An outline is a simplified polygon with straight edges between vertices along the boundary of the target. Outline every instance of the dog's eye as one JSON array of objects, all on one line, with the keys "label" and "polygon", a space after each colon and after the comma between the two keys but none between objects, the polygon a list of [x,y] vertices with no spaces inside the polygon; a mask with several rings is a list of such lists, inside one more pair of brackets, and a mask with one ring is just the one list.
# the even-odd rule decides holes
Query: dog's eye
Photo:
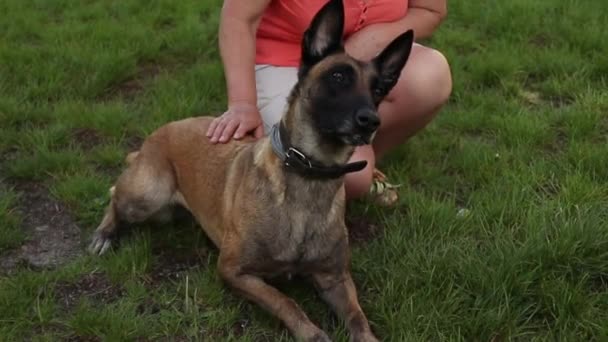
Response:
[{"label": "dog's eye", "polygon": [[375,87],[373,90],[374,95],[380,97],[384,95],[384,89],[379,87]]},{"label": "dog's eye", "polygon": [[345,77],[343,73],[339,72],[335,72],[333,73],[332,74],[332,78],[336,83],[341,84],[345,82]]}]

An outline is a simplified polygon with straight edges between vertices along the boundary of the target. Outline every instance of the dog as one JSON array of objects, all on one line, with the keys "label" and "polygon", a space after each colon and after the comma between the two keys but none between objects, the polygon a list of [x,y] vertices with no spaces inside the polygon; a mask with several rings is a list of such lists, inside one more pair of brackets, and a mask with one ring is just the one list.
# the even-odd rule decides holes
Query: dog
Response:
[{"label": "dog", "polygon": [[111,198],[101,222],[94,233],[88,250],[100,256],[110,248],[119,230],[126,225],[146,221],[169,205],[178,205],[187,209],[219,250],[218,272],[224,282],[234,290],[280,319],[296,339],[308,341],[330,341],[328,335],[314,324],[296,302],[266,282],[269,278],[286,274],[297,274],[311,280],[323,299],[346,324],[352,341],[377,341],[360,306],[350,270],[350,252],[345,217],[344,175],[366,168],[366,161],[348,162],[357,146],[371,143],[380,124],[377,107],[396,83],[409,56],[413,42],[413,31],[409,30],[396,38],[370,62],[355,60],[345,52],[342,37],[344,22],[344,7],[341,0],[330,0],[317,12],[303,36],[298,81],[290,93],[285,114],[267,136],[257,140],[250,136],[224,144],[212,144],[204,134],[213,117],[196,117],[168,123],[149,135],[139,150],[128,155],[126,159],[128,165],[111,188]]}]

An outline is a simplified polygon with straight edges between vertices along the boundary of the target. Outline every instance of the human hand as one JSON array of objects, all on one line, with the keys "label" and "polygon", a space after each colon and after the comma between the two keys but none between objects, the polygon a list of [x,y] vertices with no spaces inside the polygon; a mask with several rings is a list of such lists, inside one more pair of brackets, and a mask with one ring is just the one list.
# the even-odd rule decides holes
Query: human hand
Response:
[{"label": "human hand", "polygon": [[212,143],[226,143],[232,138],[238,140],[251,132],[256,139],[262,137],[263,133],[263,128],[261,116],[256,106],[247,103],[238,103],[229,106],[228,110],[218,117],[213,120],[209,126],[206,135]]}]

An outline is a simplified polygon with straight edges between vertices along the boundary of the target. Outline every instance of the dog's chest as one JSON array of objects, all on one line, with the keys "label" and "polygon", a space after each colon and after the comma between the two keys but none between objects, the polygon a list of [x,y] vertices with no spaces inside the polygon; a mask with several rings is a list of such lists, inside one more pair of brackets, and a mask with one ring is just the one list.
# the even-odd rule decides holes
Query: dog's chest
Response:
[{"label": "dog's chest", "polygon": [[343,214],[342,202],[335,201],[334,197],[335,193],[324,189],[310,189],[302,188],[300,192],[288,192],[282,205],[275,206],[269,209],[264,222],[258,222],[255,227],[256,235],[255,260],[264,259],[270,266],[272,273],[292,272],[296,273],[320,263],[326,263],[328,259],[343,258],[339,247],[346,243],[346,235],[341,218]]},{"label": "dog's chest", "polygon": [[301,210],[283,213],[282,227],[278,227],[280,231],[277,235],[278,242],[273,249],[273,259],[282,262],[309,262],[323,257],[328,254],[332,244],[335,239],[332,229],[335,225],[322,215],[316,214],[310,210]]}]

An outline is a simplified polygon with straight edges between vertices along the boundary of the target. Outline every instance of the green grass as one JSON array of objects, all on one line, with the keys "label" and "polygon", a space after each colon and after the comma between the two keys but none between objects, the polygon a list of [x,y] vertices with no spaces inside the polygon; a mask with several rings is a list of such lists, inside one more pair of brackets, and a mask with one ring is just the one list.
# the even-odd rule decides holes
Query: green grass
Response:
[{"label": "green grass", "polygon": [[20,220],[20,216],[15,212],[16,200],[16,196],[14,192],[4,188],[0,188],[0,245],[0,250],[8,249],[19,246],[25,237],[19,226]]},{"label": "green grass", "polygon": [[[444,52],[453,67],[454,90],[449,104],[429,127],[389,156],[382,166],[394,180],[404,183],[401,201],[396,209],[380,209],[361,201],[352,207],[354,212],[372,217],[386,228],[377,239],[354,247],[353,272],[362,305],[379,337],[393,341],[587,341],[608,339],[608,100],[608,43],[605,39],[608,9],[601,1],[484,1],[449,1],[449,18],[428,44]],[[0,3],[0,132],[1,176],[15,181],[38,181],[71,209],[87,241],[107,202],[107,189],[122,167],[124,156],[135,136],[141,138],[166,121],[223,110],[225,103],[224,79],[216,45],[220,0],[188,1],[31,1],[5,0]],[[141,227],[128,236],[115,251],[100,260],[85,256],[57,269],[39,271],[22,268],[9,277],[0,278],[0,340],[56,340],[71,337],[99,337],[105,340],[165,339],[226,340],[291,340],[278,321],[225,288],[214,271],[218,253],[197,226],[183,222],[161,227]],[[344,327],[315,295],[311,286],[288,282],[279,287],[299,301],[311,318],[338,340],[347,340]],[[15,207],[19,194],[7,184],[0,189],[0,251],[18,248],[25,239]],[[82,294],[70,308],[63,301],[60,284],[78,284],[90,274],[97,274],[119,293],[103,300]],[[185,260],[191,264],[176,277],[160,276],[159,267],[174,267]],[[470,214],[457,215],[462,208]]]}]

